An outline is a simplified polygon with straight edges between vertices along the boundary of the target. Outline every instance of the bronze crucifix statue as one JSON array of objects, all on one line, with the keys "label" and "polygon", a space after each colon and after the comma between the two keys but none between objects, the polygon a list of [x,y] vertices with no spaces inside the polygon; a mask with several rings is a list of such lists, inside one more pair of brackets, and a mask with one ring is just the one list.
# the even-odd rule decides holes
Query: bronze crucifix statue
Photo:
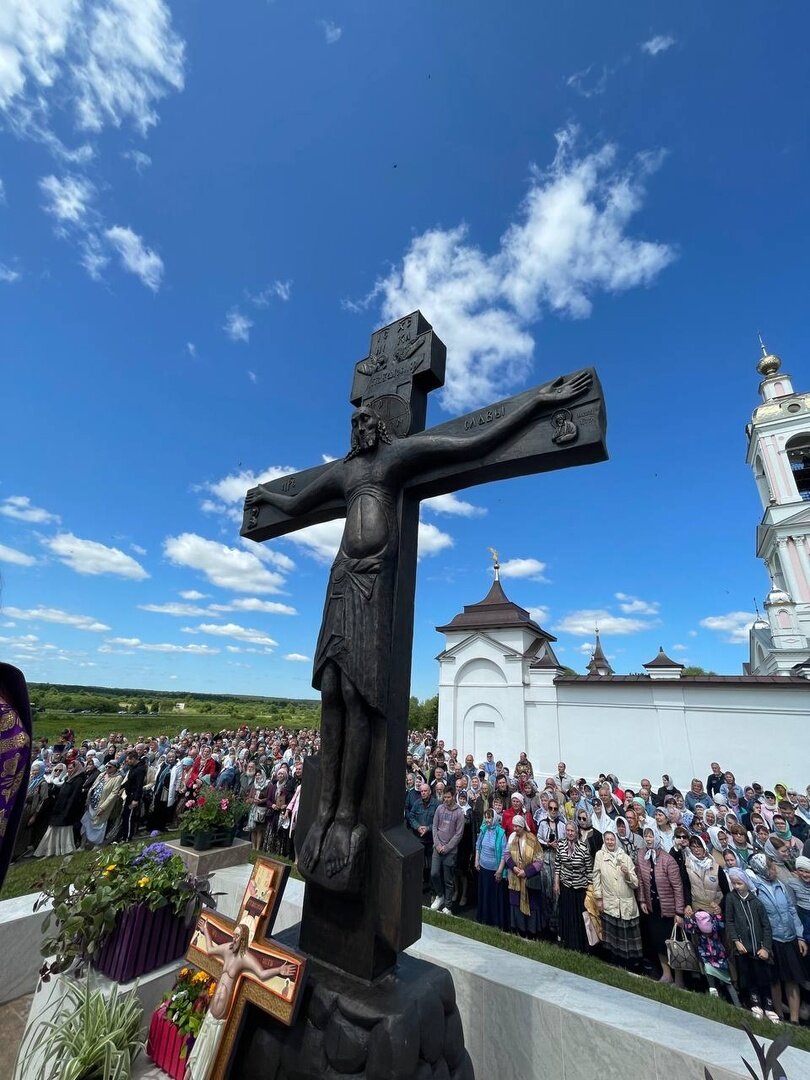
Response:
[{"label": "bronze crucifix statue", "polygon": [[[604,404],[594,371],[578,371],[464,417],[424,431],[427,392],[443,383],[445,349],[419,312],[373,334],[370,355],[355,367],[350,449],[344,459],[254,488],[246,496],[243,535],[261,541],[313,523],[344,515],[347,519],[330,578],[314,663],[313,684],[322,693],[321,750],[315,802],[305,774],[299,832],[306,832],[297,857],[300,872],[317,891],[338,894],[348,904],[335,919],[335,933],[347,936],[355,925],[388,944],[391,951],[371,964],[355,963],[359,942],[345,952],[346,969],[370,978],[384,969],[420,920],[411,837],[402,835],[401,776],[406,741],[419,502],[424,498],[495,479],[604,460]],[[387,870],[386,889],[406,889],[408,902],[367,896],[370,864],[376,880]],[[307,903],[300,944],[311,949],[313,940],[307,941]],[[317,946],[326,936],[326,926],[312,936]],[[321,917],[327,917],[328,900],[321,894]]]}]

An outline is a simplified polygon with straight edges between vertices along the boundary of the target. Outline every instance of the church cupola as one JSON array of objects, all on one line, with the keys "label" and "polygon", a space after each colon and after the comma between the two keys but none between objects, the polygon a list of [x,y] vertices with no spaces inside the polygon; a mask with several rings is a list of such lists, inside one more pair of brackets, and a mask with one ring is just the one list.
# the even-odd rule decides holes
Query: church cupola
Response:
[{"label": "church cupola", "polygon": [[655,658],[651,661],[642,665],[651,679],[680,679],[684,669],[684,665],[668,657],[661,645],[659,651]]},{"label": "church cupola", "polygon": [[595,629],[595,643],[591,658],[586,668],[590,676],[597,677],[605,677],[613,675],[614,671],[611,666],[602,648],[600,637],[598,629]]}]

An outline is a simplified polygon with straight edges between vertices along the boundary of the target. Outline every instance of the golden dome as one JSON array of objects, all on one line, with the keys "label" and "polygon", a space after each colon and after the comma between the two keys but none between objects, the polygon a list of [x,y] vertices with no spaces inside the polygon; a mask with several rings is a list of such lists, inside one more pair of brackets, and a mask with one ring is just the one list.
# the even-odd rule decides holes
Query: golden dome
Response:
[{"label": "golden dome", "polygon": [[776,355],[767,353],[762,356],[757,365],[758,372],[765,377],[769,377],[777,374],[781,367],[781,359]]}]

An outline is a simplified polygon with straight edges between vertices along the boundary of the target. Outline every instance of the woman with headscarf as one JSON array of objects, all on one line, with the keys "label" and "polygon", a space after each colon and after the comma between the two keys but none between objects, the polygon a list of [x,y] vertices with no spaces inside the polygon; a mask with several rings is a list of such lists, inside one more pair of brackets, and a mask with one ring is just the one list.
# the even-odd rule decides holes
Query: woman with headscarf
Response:
[{"label": "woman with headscarf", "polygon": [[[29,783],[11,862],[33,852],[47,826],[44,810],[48,800],[49,790],[45,775],[45,767],[42,761],[36,759],[31,763]],[[42,816],[42,828],[38,830],[37,826],[40,816]]]},{"label": "woman with headscarf", "polygon": [[773,967],[771,971],[771,987],[775,1014],[779,1017],[782,1011],[783,991],[788,1005],[791,1023],[798,1024],[800,1003],[800,988],[810,989],[807,964],[808,945],[803,939],[803,927],[795,908],[790,891],[779,881],[777,864],[761,852],[751,858],[749,868],[752,873],[754,891],[762,904],[771,926],[773,945]]},{"label": "woman with headscarf", "polygon": [[249,792],[248,799],[250,806],[246,829],[250,833],[253,850],[261,851],[265,832],[268,809],[267,800],[268,790],[268,781],[265,772],[261,769],[257,769]]},{"label": "woman with headscarf", "polygon": [[87,796],[87,805],[81,820],[82,833],[88,846],[100,846],[104,841],[108,823],[121,801],[122,780],[116,762],[110,759],[93,784]]},{"label": "woman with headscarf", "polygon": [[669,818],[666,811],[659,806],[655,811],[654,820],[654,825],[661,843],[662,848],[669,854],[674,843],[674,827]]},{"label": "woman with headscarf", "polygon": [[748,837],[745,829],[740,822],[736,822],[728,828],[729,840],[729,847],[735,854],[737,858],[739,867],[743,869],[747,866],[751,851],[748,842]]},{"label": "woman with headscarf", "polygon": [[[473,851],[476,837],[473,832],[473,817],[467,795],[467,790],[463,788],[456,791],[456,798],[457,804],[464,814],[464,822],[461,839],[457,848],[455,883],[455,901],[460,908],[466,908],[468,901],[468,895],[471,885],[474,891],[475,886],[472,881]],[[473,890],[473,903],[475,898]]]},{"label": "woman with headscarf", "polygon": [[83,809],[81,799],[82,793],[83,775],[78,765],[78,761],[74,759],[68,766],[58,765],[54,767],[53,774],[59,770],[58,778],[52,781],[57,788],[50,815],[48,828],[34,853],[35,858],[70,855],[76,850],[73,831],[73,826],[80,820]]},{"label": "woman with headscarf", "polygon": [[792,878],[795,861],[793,853],[787,844],[775,835],[771,835],[764,845],[764,855],[775,864],[778,878],[786,888],[789,888],[789,883]]},{"label": "woman with headscarf", "polygon": [[505,832],[495,819],[495,813],[490,807],[484,811],[484,820],[481,826],[476,843],[475,868],[478,873],[478,893],[477,916],[478,922],[505,930],[508,926],[508,920],[506,888],[503,876],[505,866],[506,844]]},{"label": "woman with headscarf", "polygon": [[689,841],[689,846],[685,859],[691,894],[691,900],[685,904],[686,915],[691,915],[693,911],[711,911],[713,906],[721,903],[722,893],[719,882],[719,867],[699,836],[693,835]]},{"label": "woman with headscarf", "polygon": [[636,841],[636,837],[633,832],[627,817],[619,815],[615,820],[616,834],[620,847],[630,858],[635,866],[636,856],[639,845]]},{"label": "woman with headscarf", "polygon": [[731,868],[727,872],[731,888],[726,903],[726,923],[727,935],[735,958],[738,984],[741,994],[747,996],[750,1009],[754,1017],[761,1020],[764,1016],[775,1023],[780,1022],[771,1002],[771,982],[770,965],[773,950],[771,925],[763,905],[751,888],[751,879],[747,873],[738,868]]},{"label": "woman with headscarf", "polygon": [[662,969],[661,981],[683,986],[683,975],[678,969],[674,973],[668,964],[666,944],[675,924],[683,925],[684,901],[682,883],[676,862],[662,847],[659,836],[654,828],[647,826],[644,830],[645,851],[639,855],[638,867],[639,893],[642,915],[642,931],[649,950],[657,956]]},{"label": "woman with headscarf", "polygon": [[591,827],[602,835],[608,831],[615,831],[615,824],[613,818],[609,816],[602,799],[599,797],[594,797],[591,804],[592,809],[591,818]]},{"label": "woman with headscarf", "polygon": [[674,831],[674,842],[670,853],[677,863],[683,889],[685,909],[692,904],[691,884],[687,869],[687,860],[690,837],[688,829],[682,825],[678,825]]},{"label": "woman with headscarf", "polygon": [[784,813],[781,810],[773,815],[773,831],[774,837],[782,841],[794,856],[801,853],[802,849],[802,842],[794,837]]},{"label": "woman with headscarf", "polygon": [[728,838],[728,834],[723,826],[716,825],[709,828],[710,852],[718,867],[724,866],[723,852],[729,847]]},{"label": "woman with headscarf", "polygon": [[173,816],[178,797],[178,791],[177,782],[179,778],[179,772],[177,768],[176,751],[170,748],[160,764],[155,778],[152,814],[152,828],[161,832],[166,830],[169,822]]},{"label": "woman with headscarf", "polygon": [[14,851],[17,832],[24,815],[32,756],[32,720],[27,685],[22,672],[11,664],[0,663],[0,762],[0,821],[4,825],[0,834],[0,887],[3,882]]},{"label": "woman with headscarf", "polygon": [[638,880],[633,861],[620,843],[616,833],[608,831],[603,835],[603,846],[596,854],[593,871],[593,892],[600,912],[605,946],[617,962],[625,966],[634,964],[642,958],[642,945],[639,912],[635,896]]},{"label": "woman with headscarf", "polygon": [[541,905],[540,874],[544,856],[536,836],[528,831],[526,819],[521,815],[516,815],[512,820],[513,833],[507,840],[505,863],[508,873],[507,879],[511,929],[524,938],[535,939],[541,930],[540,911]]},{"label": "woman with headscarf", "polygon": [[566,825],[564,842],[558,846],[554,882],[554,894],[558,899],[558,916],[560,941],[565,947],[582,952],[589,950],[583,915],[587,890],[592,878],[593,859],[587,838],[583,838],[583,832],[587,834],[588,829],[581,831],[572,821]]}]

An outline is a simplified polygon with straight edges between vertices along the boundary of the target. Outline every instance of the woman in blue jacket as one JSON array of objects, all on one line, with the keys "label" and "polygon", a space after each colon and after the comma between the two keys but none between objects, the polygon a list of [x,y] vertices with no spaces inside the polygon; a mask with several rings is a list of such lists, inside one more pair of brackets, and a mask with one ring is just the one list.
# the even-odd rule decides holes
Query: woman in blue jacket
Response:
[{"label": "woman in blue jacket", "polygon": [[803,928],[789,892],[779,879],[777,863],[762,853],[758,853],[749,860],[749,869],[755,875],[753,885],[754,891],[764,908],[771,925],[773,942],[772,997],[776,1014],[781,1017],[782,1007],[782,988],[783,984],[789,1010],[791,1023],[799,1023],[800,987],[810,990],[810,981],[806,960],[808,947],[802,936]]},{"label": "woman in blue jacket", "polygon": [[477,920],[481,923],[503,929],[507,928],[508,909],[505,883],[503,879],[506,851],[506,837],[504,829],[497,823],[493,809],[487,809],[476,843],[475,860],[475,868],[478,873],[478,889]]}]

